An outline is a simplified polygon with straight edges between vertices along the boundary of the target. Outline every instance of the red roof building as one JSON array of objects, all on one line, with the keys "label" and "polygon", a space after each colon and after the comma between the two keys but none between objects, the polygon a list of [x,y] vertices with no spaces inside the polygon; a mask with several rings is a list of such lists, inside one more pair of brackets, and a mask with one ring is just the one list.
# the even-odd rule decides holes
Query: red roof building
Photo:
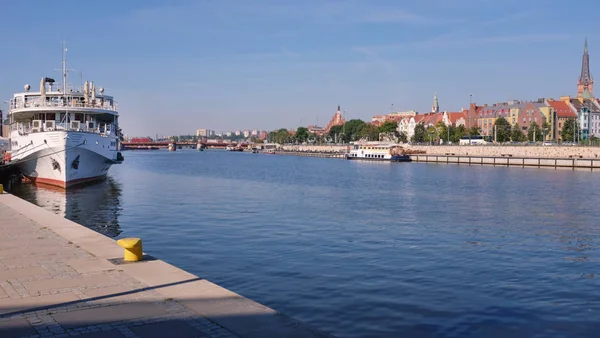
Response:
[{"label": "red roof building", "polygon": [[342,115],[340,110],[340,106],[338,104],[338,109],[337,111],[332,118],[325,129],[326,133],[329,133],[330,129],[334,126],[337,126],[345,124],[345,121]]}]

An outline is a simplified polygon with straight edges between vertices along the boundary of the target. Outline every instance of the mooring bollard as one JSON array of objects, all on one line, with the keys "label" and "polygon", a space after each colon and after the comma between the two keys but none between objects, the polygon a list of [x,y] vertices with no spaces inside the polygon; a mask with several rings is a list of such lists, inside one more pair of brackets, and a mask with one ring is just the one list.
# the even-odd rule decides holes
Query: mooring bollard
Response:
[{"label": "mooring bollard", "polygon": [[142,245],[142,240],[139,238],[124,238],[117,241],[118,245],[124,248],[124,261],[137,261],[142,260],[143,256]]}]

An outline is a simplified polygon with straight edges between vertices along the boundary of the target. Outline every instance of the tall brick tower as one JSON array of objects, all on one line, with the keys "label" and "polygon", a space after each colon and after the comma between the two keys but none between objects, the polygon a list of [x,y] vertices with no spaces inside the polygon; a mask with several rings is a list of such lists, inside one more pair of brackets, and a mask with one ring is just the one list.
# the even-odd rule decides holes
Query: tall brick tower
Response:
[{"label": "tall brick tower", "polygon": [[594,81],[591,75],[589,67],[589,57],[588,50],[587,39],[586,37],[584,48],[584,52],[582,60],[582,66],[581,73],[580,77],[578,81],[578,89],[577,93],[579,98],[586,96],[590,96],[593,97],[593,87]]}]

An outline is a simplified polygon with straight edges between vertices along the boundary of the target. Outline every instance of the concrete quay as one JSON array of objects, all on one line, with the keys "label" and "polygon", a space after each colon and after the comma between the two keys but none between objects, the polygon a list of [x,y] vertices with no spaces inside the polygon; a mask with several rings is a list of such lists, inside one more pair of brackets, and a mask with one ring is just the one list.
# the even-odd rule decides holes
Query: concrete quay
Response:
[{"label": "concrete quay", "polygon": [[145,260],[138,262],[123,262],[123,250],[111,239],[9,194],[0,194],[0,295],[0,337],[66,337],[75,336],[88,338],[107,337],[331,337],[304,324],[183,270],[147,255]]},{"label": "concrete quay", "polygon": [[334,158],[345,159],[345,152],[332,152],[310,151],[294,151],[289,150],[285,151],[275,151],[274,154],[279,155],[301,156],[306,157],[313,157],[330,158]]},{"label": "concrete quay", "polygon": [[423,151],[428,155],[447,155],[466,156],[489,157],[542,158],[560,159],[571,158],[587,158],[600,159],[600,147],[568,146],[560,146],[556,145],[550,146],[520,146],[476,145],[407,145],[407,149]]},{"label": "concrete quay", "polygon": [[552,168],[556,169],[563,168],[575,170],[580,169],[596,171],[600,171],[600,158],[543,158],[539,157],[535,158],[515,157],[508,155],[498,157],[492,156],[477,156],[455,155],[436,155],[421,154],[417,155],[410,155],[412,162],[427,162],[453,164],[480,165],[505,166],[531,167],[544,168]]}]

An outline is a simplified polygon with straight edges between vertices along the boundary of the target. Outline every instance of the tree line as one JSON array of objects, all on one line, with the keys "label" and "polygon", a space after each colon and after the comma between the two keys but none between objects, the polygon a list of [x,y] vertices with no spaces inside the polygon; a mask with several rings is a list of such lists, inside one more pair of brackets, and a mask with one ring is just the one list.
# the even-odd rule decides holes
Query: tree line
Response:
[{"label": "tree line", "polygon": [[[284,128],[272,131],[268,135],[269,142],[280,143],[324,143],[328,142],[337,143],[347,143],[361,140],[378,141],[382,135],[400,142],[427,143],[451,142],[457,144],[462,137],[475,136],[481,135],[481,130],[477,125],[468,129],[463,125],[456,126],[452,125],[448,126],[440,121],[434,126],[426,126],[422,123],[418,123],[415,127],[413,135],[409,141],[407,133],[398,132],[398,123],[394,121],[387,121],[378,126],[365,122],[359,119],[352,119],[341,125],[333,126],[327,134],[320,136],[309,132],[306,127],[298,127],[294,134]],[[536,122],[532,122],[525,130],[517,124],[511,125],[505,118],[501,117],[495,120],[492,136],[500,143],[507,142],[543,141],[545,135],[550,132],[550,125],[546,122],[540,127]],[[561,132],[562,139],[566,141],[573,140],[577,127],[575,119],[570,119],[565,122]]]}]

